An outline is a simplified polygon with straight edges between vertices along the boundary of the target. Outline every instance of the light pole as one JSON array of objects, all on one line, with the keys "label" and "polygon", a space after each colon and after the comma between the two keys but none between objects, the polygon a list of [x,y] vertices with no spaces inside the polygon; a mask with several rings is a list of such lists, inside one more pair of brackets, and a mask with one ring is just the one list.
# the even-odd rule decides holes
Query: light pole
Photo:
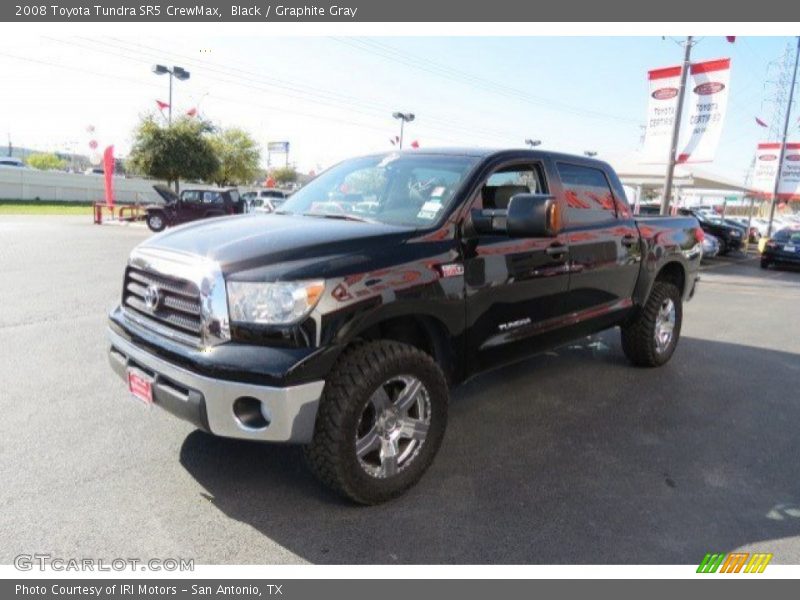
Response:
[{"label": "light pole", "polygon": [[392,115],[394,118],[400,120],[401,123],[399,145],[399,148],[402,149],[403,145],[404,123],[414,121],[415,117],[413,113],[394,112]]},{"label": "light pole", "polygon": [[591,158],[597,156],[598,152],[597,151],[587,150],[585,152],[584,150],[584,155]]},{"label": "light pole", "polygon": [[525,144],[533,148],[537,147],[537,146],[541,145],[541,140],[536,139],[532,139],[528,138],[530,139],[525,139]]},{"label": "light pole", "polygon": [[172,102],[173,76],[179,80],[184,81],[190,79],[190,72],[178,66],[173,66],[171,69],[163,65],[157,64],[152,67],[152,72],[158,75],[169,74],[169,88],[168,111],[168,123],[171,127],[172,119]]}]

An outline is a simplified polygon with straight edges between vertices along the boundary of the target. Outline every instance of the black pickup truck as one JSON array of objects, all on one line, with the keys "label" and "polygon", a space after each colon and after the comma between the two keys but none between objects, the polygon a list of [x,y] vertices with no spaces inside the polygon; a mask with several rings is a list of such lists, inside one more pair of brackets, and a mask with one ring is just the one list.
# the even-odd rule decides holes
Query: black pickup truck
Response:
[{"label": "black pickup truck", "polygon": [[237,216],[192,223],[152,237],[132,251],[125,273],[120,306],[111,312],[108,333],[110,363],[135,397],[156,405],[215,435],[252,440],[304,444],[310,466],[322,481],[358,503],[373,504],[395,497],[419,480],[433,460],[445,433],[450,388],[479,372],[604,329],[620,326],[624,352],[634,365],[654,367],[667,363],[676,348],[682,324],[682,304],[694,294],[703,233],[694,217],[633,218],[617,174],[605,163],[587,158],[539,151],[427,150],[374,155],[341,162],[301,189],[274,213]]}]

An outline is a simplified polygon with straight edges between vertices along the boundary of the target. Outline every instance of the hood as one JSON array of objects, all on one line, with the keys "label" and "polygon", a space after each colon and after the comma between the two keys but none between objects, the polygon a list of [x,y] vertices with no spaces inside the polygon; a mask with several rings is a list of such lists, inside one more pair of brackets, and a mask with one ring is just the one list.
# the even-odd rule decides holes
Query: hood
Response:
[{"label": "hood", "polygon": [[280,263],[320,257],[361,252],[372,242],[384,245],[387,236],[405,237],[414,232],[410,229],[388,225],[310,217],[257,213],[231,217],[200,220],[161,233],[144,242],[141,247],[156,248],[204,257],[219,263],[225,274]]},{"label": "hood", "polygon": [[153,189],[159,194],[166,204],[171,204],[176,203],[179,199],[178,195],[174,191],[163,185],[159,184],[153,186]]}]

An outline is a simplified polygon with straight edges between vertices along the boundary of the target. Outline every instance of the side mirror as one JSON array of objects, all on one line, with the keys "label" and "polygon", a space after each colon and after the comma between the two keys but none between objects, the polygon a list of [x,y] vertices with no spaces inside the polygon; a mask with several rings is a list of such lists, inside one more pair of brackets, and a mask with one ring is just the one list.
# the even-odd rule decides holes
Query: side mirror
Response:
[{"label": "side mirror", "polygon": [[552,195],[540,194],[517,194],[511,198],[508,206],[506,230],[509,237],[518,238],[541,237],[554,237],[561,230],[561,223],[559,207]]}]

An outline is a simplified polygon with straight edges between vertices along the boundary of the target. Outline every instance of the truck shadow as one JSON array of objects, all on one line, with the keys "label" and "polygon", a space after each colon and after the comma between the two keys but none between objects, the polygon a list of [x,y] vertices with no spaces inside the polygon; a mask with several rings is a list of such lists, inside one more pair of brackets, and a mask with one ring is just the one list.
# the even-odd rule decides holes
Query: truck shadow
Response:
[{"label": "truck shadow", "polygon": [[[726,551],[759,541],[799,535],[800,520],[779,507],[800,505],[800,442],[795,429],[800,419],[800,402],[773,380],[782,373],[797,377],[799,358],[794,354],[685,337],[670,365],[654,370],[632,369],[623,358],[615,331],[606,333],[476,378],[454,391],[447,436],[435,463],[421,482],[400,499],[378,507],[356,507],[320,487],[305,468],[300,448],[225,440],[196,431],[187,437],[181,449],[181,464],[204,487],[215,506],[231,518],[248,524],[300,557],[313,563],[698,563],[707,551]],[[747,369],[733,370],[731,365],[747,365]]]}]

